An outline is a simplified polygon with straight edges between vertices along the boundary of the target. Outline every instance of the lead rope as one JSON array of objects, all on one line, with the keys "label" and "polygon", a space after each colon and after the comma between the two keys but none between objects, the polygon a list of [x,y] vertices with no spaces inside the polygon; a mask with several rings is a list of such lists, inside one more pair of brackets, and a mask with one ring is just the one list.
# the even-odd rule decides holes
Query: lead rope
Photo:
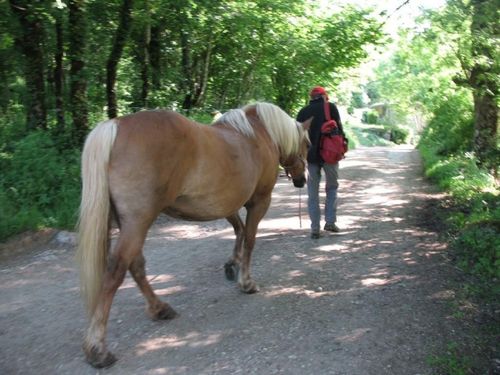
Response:
[{"label": "lead rope", "polygon": [[302,222],[301,205],[301,196],[302,188],[299,188],[299,221],[300,229],[302,229]]}]

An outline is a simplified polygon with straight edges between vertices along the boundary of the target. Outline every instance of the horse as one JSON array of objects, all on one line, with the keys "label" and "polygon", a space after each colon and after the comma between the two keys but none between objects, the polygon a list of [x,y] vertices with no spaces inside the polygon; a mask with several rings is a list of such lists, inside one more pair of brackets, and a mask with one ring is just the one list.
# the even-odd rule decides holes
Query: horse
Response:
[{"label": "horse", "polygon": [[[310,119],[303,123],[298,123],[276,105],[260,102],[237,109],[230,110],[210,125],[197,123],[173,111],[159,110],[143,111],[101,122],[87,135],[82,154],[82,194],[78,224],[78,242],[77,255],[80,271],[80,289],[86,305],[89,322],[83,345],[86,360],[95,368],[110,367],[117,359],[106,347],[105,338],[108,319],[113,299],[128,270],[147,301],[146,309],[152,319],[171,319],[178,315],[173,308],[159,299],[146,278],[145,261],[142,250],[148,230],[161,212],[175,218],[196,221],[204,221],[226,218],[234,229],[236,239],[232,255],[224,266],[225,277],[230,280],[237,280],[240,290],[245,293],[255,293],[259,288],[250,275],[250,263],[258,225],[270,206],[272,191],[276,182],[280,164],[298,188],[304,186]],[[120,229],[115,245],[111,248],[109,232],[113,218]],[[247,210],[244,224],[238,210],[243,207]]]}]

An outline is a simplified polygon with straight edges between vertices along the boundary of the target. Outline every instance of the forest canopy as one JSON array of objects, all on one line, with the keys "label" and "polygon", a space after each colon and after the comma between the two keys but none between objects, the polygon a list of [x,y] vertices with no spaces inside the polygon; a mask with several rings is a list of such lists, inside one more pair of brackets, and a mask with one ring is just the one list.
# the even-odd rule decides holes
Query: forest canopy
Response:
[{"label": "forest canopy", "polygon": [[366,45],[379,43],[382,37],[380,20],[366,10],[346,6],[339,14],[312,18],[313,4],[305,0],[249,1],[171,1],[167,0],[61,1],[31,1],[11,0],[0,5],[1,23],[0,59],[2,63],[0,109],[12,116],[21,104],[26,112],[28,129],[57,127],[71,132],[74,140],[79,144],[91,125],[105,113],[110,117],[147,108],[163,107],[189,112],[201,108],[223,110],[236,107],[254,100],[272,101],[288,111],[303,103],[311,85],[332,83],[342,70],[355,66],[367,56]]}]

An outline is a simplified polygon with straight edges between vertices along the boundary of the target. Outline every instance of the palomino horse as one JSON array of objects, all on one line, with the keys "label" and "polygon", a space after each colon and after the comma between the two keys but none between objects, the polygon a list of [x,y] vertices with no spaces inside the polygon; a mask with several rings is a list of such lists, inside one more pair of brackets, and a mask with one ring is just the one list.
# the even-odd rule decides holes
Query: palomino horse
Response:
[{"label": "palomino horse", "polygon": [[[83,346],[88,362],[95,367],[108,367],[117,360],[106,348],[105,340],[108,317],[115,294],[128,269],[147,301],[147,311],[153,319],[171,319],[177,314],[170,306],[159,299],[146,278],[142,249],[149,227],[161,212],[174,217],[190,220],[203,221],[225,218],[232,224],[237,237],[232,256],[225,265],[226,278],[234,280],[237,274],[240,289],[246,293],[253,293],[259,290],[250,275],[250,261],[258,224],[266,213],[270,204],[272,191],[277,179],[278,165],[282,165],[298,187],[305,185],[305,158],[308,145],[307,130],[311,120],[299,124],[278,107],[268,103],[258,103],[241,109],[231,110],[210,126],[198,124],[172,111],[144,111],[100,123],[87,137],[82,156],[82,170],[83,188],[80,212],[78,256],[80,265],[81,290],[86,300],[90,322]],[[111,216],[117,221],[120,231],[115,246],[111,249],[109,245],[109,228]],[[246,208],[246,223],[242,221],[238,213],[241,206]]]}]

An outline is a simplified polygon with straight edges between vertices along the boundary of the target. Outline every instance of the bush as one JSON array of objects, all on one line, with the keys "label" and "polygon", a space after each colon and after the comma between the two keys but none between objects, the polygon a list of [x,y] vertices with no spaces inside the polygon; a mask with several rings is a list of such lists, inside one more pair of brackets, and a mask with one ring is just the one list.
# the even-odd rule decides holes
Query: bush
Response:
[{"label": "bush", "polygon": [[355,108],[363,108],[365,105],[362,92],[352,92],[351,102],[351,106]]},{"label": "bush", "polygon": [[423,132],[420,143],[429,145],[433,144],[436,148],[435,152],[440,155],[450,155],[459,152],[470,151],[472,147],[473,133],[473,104],[468,94],[463,92],[459,92],[441,103],[434,112],[433,117]]},{"label": "bush", "polygon": [[459,257],[459,265],[463,268],[483,278],[488,279],[500,278],[500,220],[494,221],[479,222],[468,225],[464,228],[453,243],[453,245]]},{"label": "bush", "polygon": [[390,140],[395,143],[398,144],[405,144],[408,142],[409,136],[410,134],[408,129],[401,127],[395,126],[390,129]]},{"label": "bush", "polygon": [[4,239],[9,236],[22,231],[47,226],[70,228],[74,226],[78,206],[80,191],[79,162],[79,153],[75,151],[58,152],[49,134],[45,132],[34,132],[14,144],[13,153],[9,154],[5,153],[0,155],[0,166],[3,171],[0,182],[0,204],[1,210],[0,239]]},{"label": "bush", "polygon": [[463,204],[470,203],[471,199],[489,188],[495,189],[495,180],[488,172],[478,167],[475,159],[471,154],[467,154],[460,156],[441,157],[435,153],[437,149],[421,147],[421,152],[426,168],[426,176],[437,183],[442,189],[448,191],[457,200],[458,204]]},{"label": "bush", "polygon": [[443,156],[439,154],[441,144],[424,144],[419,146],[423,158],[427,176],[434,181],[444,190],[450,193],[452,205],[449,209],[448,223],[455,238],[452,242],[452,246],[457,256],[458,265],[484,279],[489,280],[500,277],[500,203],[498,187],[494,178],[485,170],[478,167],[477,162],[472,154],[466,153],[459,156]]},{"label": "bush", "polygon": [[453,245],[459,265],[465,269],[485,279],[500,278],[500,203],[498,186],[493,176],[485,169],[478,167],[477,159],[471,151],[473,136],[473,105],[470,95],[463,91],[458,91],[452,96],[445,99],[436,109],[430,122],[423,133],[418,146],[424,161],[426,175],[451,195],[452,205],[449,210],[448,222],[454,235]]},{"label": "bush", "polygon": [[370,110],[368,111],[364,111],[362,115],[362,122],[369,124],[377,124],[378,122],[378,112],[377,112],[374,110]]}]

